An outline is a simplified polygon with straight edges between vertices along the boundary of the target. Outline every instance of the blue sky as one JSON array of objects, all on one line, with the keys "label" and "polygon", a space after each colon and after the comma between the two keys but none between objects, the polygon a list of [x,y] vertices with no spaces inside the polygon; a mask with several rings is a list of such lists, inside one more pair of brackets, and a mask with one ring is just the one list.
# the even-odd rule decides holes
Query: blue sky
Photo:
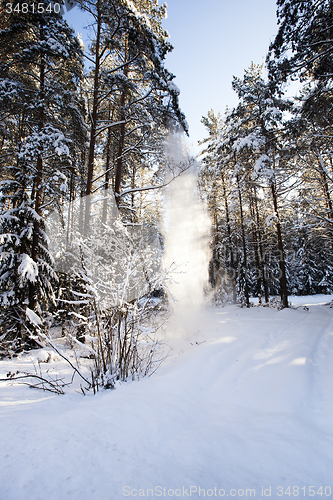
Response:
[{"label": "blue sky", "polygon": [[[228,104],[231,108],[237,104],[236,96],[231,87],[232,75],[242,77],[245,69],[253,62],[259,64],[264,62],[270,41],[272,41],[277,31],[276,10],[276,0],[168,0],[168,18],[163,22],[170,35],[170,40],[174,47],[173,52],[167,56],[166,67],[176,75],[175,83],[181,91],[180,100],[181,107],[187,118],[190,129],[190,142],[193,154],[198,152],[197,141],[206,137],[205,128],[200,122],[202,116],[207,114],[208,110],[212,108],[223,113]],[[71,26],[86,38],[84,27],[86,22],[78,7],[74,7],[65,17]]]}]

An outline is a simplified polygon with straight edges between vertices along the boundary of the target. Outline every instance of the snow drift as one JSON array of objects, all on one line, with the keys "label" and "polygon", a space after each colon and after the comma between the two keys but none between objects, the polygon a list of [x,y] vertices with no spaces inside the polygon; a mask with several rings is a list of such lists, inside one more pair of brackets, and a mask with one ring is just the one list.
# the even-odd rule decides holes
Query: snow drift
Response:
[{"label": "snow drift", "polygon": [[[141,381],[119,385],[116,390],[85,397],[75,392],[62,396],[55,396],[8,383],[1,390],[0,415],[1,468],[0,473],[0,499],[5,500],[47,499],[114,500],[133,496],[156,497],[204,498],[208,496],[278,498],[329,498],[332,493],[333,439],[333,309],[313,302],[326,302],[329,298],[306,297],[297,300],[309,308],[279,310],[260,307],[242,309],[235,306],[206,310],[186,338],[174,338],[171,342],[171,356],[154,375]],[[11,361],[2,361],[2,377],[10,370],[25,369],[38,355],[38,351]],[[54,358],[42,369],[64,373],[65,369],[61,361]]]}]

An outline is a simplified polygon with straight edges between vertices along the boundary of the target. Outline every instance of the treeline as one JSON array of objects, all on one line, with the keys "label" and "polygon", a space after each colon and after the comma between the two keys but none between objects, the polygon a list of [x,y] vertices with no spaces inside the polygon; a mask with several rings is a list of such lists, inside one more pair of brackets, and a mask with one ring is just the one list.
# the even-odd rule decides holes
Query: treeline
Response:
[{"label": "treeline", "polygon": [[[39,327],[56,318],[63,323],[71,317],[79,318],[76,334],[83,340],[89,323],[96,319],[95,296],[100,291],[93,291],[87,263],[88,254],[92,255],[98,246],[98,241],[93,239],[92,225],[105,226],[110,210],[110,193],[125,224],[157,227],[159,208],[154,197],[155,187],[162,185],[177,173],[164,154],[164,140],[170,131],[187,131],[187,125],[178,103],[179,91],[173,82],[174,76],[164,66],[165,55],[173,49],[161,24],[166,12],[166,5],[159,6],[157,0],[81,0],[75,8],[81,8],[89,14],[94,36],[87,50],[49,0],[40,0],[37,11],[29,2],[19,0],[2,4],[0,16],[0,306],[0,355],[39,345],[36,333]],[[71,259],[78,263],[75,273],[60,272],[55,266],[45,225],[54,212],[58,214],[63,226],[68,225],[64,252],[72,253]],[[133,254],[133,240],[124,228],[117,227],[106,238],[105,231],[99,234],[110,254],[126,257],[126,251]],[[108,263],[109,281],[102,286],[110,288],[119,282],[113,271],[114,261]],[[85,244],[70,248],[76,234],[86,238]],[[95,201],[98,194],[103,202],[97,214]],[[119,300],[105,307],[119,307]],[[68,222],[77,211],[74,223]],[[129,298],[118,292],[124,302]]]},{"label": "treeline", "polygon": [[[259,301],[269,302],[269,295],[280,295],[282,307],[288,307],[288,294],[300,295],[333,292],[333,211],[332,200],[333,178],[333,122],[332,105],[333,50],[332,1],[277,0],[279,29],[275,40],[270,46],[267,58],[268,78],[264,79],[262,72],[263,68],[252,63],[242,79],[234,77],[232,84],[240,102],[233,110],[227,109],[224,116],[210,111],[202,120],[209,135],[205,138],[200,181],[203,194],[207,200],[213,223],[212,259],[210,270],[210,279],[218,301],[233,300],[249,306],[251,296],[259,297]],[[287,82],[298,79],[301,88],[296,98],[289,99],[283,97]]]}]

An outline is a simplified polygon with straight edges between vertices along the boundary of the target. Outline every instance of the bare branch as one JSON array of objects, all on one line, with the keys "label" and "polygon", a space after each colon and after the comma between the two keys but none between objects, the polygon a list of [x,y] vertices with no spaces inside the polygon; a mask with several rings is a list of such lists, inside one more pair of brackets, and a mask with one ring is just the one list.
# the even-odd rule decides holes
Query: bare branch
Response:
[{"label": "bare branch", "polygon": [[165,183],[154,186],[147,186],[140,188],[136,188],[128,189],[119,194],[116,194],[116,197],[120,198],[125,195],[131,193],[145,191],[160,189],[170,184],[170,183],[181,175],[191,167],[191,166],[190,162],[187,167],[182,170],[178,174],[173,176],[172,179]]}]

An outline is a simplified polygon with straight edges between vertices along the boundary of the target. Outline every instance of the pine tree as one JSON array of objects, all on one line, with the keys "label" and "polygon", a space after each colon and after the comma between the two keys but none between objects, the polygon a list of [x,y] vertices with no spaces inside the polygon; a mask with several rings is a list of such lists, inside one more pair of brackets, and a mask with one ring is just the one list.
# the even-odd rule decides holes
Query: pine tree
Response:
[{"label": "pine tree", "polygon": [[43,2],[44,12],[34,13],[25,12],[20,0],[20,10],[6,15],[0,35],[1,52],[6,46],[7,58],[1,57],[0,73],[2,88],[9,98],[3,103],[2,113],[14,123],[11,134],[4,132],[3,144],[8,153],[2,167],[6,181],[2,181],[0,202],[1,212],[1,303],[4,309],[1,319],[1,328],[4,333],[3,342],[13,342],[12,348],[16,349],[18,344],[26,348],[36,346],[35,342],[28,334],[34,331],[29,326],[26,313],[32,311],[40,314],[54,302],[52,284],[57,278],[54,270],[52,258],[48,250],[48,241],[45,231],[45,216],[62,201],[67,190],[67,178],[72,171],[76,153],[84,141],[85,128],[82,116],[82,101],[76,89],[82,73],[82,53],[78,40],[59,14],[48,11],[48,2]]},{"label": "pine tree", "polygon": [[[96,27],[96,38],[91,48],[93,53],[92,66],[89,78],[92,83],[89,89],[90,95],[89,99],[91,123],[86,192],[87,197],[102,187],[109,187],[109,171],[113,176],[113,184],[117,205],[125,194],[121,193],[122,189],[131,191],[130,198],[133,202],[136,175],[142,164],[147,165],[147,157],[151,156],[152,137],[161,137],[160,129],[167,129],[174,124],[179,124],[186,129],[185,119],[179,108],[178,98],[179,92],[172,82],[174,76],[164,68],[164,60],[166,55],[172,48],[166,39],[166,34],[161,27],[161,20],[165,12],[165,7],[159,7],[155,0],[130,2],[116,0],[109,2],[100,0],[96,3],[85,1],[81,2],[82,8],[90,13]],[[97,174],[95,162],[97,140],[104,145],[106,156],[105,177]],[[89,198],[87,198],[86,229],[89,222]]]},{"label": "pine tree", "polygon": [[[230,260],[235,271],[239,298],[249,307],[251,294],[256,294],[260,300],[263,294],[267,303],[270,293],[276,293],[276,284],[278,280],[282,306],[288,308],[288,300],[286,254],[283,230],[284,201],[282,195],[288,192],[288,184],[294,173],[290,152],[286,155],[288,136],[283,111],[291,109],[291,103],[283,100],[274,94],[269,84],[265,83],[261,76],[261,68],[252,64],[245,74],[243,79],[234,78],[233,86],[239,97],[239,103],[236,108],[228,112],[224,120],[217,124],[212,113],[202,120],[209,131],[208,147],[204,152],[202,176],[209,185],[207,197],[213,201],[215,215],[221,208],[222,199],[225,208],[222,213],[226,226]],[[218,195],[208,193],[218,185]],[[272,229],[275,225],[275,235]],[[229,267],[225,261],[224,266]]]},{"label": "pine tree", "polygon": [[225,120],[219,114],[215,115],[214,111],[210,110],[207,116],[201,119],[208,132],[208,137],[199,143],[206,146],[202,153],[200,180],[201,189],[204,194],[212,220],[212,259],[210,265],[210,282],[215,291],[215,299],[219,302],[226,300],[231,296],[231,300],[235,303],[237,299],[236,288],[236,271],[235,252],[232,235],[233,231],[232,224],[230,181],[228,163],[224,161],[222,149],[220,145],[225,133]]},{"label": "pine tree", "polygon": [[310,74],[317,80],[326,82],[332,78],[333,68],[333,31],[332,20],[333,8],[331,0],[277,0],[277,14],[279,26],[278,34],[269,49],[268,64],[271,78],[276,83],[284,81],[289,77],[295,77],[307,78]]},{"label": "pine tree", "polygon": [[253,170],[252,178],[263,178],[268,184],[271,196],[276,227],[278,257],[279,261],[279,274],[281,302],[283,307],[288,307],[288,297],[286,271],[285,254],[282,231],[282,224],[278,200],[279,191],[286,179],[283,157],[284,153],[282,127],[282,112],[290,107],[289,103],[277,97],[273,94],[269,85],[264,82],[261,76],[261,68],[253,65],[245,72],[244,79],[234,78],[233,87],[240,99],[240,103],[234,114],[234,119],[238,120],[238,125],[240,129],[240,135],[235,142],[233,147],[238,152],[249,152],[252,157],[251,166]]}]

